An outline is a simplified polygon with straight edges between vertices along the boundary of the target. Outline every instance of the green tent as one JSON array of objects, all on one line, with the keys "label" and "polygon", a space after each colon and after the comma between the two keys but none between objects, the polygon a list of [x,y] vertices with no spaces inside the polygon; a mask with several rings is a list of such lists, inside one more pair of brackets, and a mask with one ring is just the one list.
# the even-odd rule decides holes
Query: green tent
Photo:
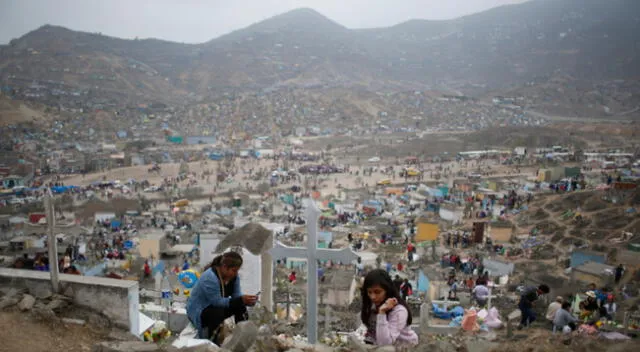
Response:
[{"label": "green tent", "polygon": [[178,144],[183,144],[184,140],[185,139],[181,136],[167,136],[167,141],[171,143]]}]

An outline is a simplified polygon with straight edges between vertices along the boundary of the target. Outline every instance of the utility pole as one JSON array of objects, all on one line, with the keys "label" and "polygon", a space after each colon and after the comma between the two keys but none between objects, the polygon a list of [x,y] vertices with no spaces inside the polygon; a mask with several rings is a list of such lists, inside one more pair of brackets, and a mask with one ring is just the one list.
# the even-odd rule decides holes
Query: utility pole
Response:
[{"label": "utility pole", "polygon": [[59,277],[58,279],[59,272],[58,261],[57,244],[57,240],[54,232],[55,224],[54,199],[50,189],[48,189],[44,196],[44,202],[48,232],[48,242],[49,264],[53,293],[59,293]]}]

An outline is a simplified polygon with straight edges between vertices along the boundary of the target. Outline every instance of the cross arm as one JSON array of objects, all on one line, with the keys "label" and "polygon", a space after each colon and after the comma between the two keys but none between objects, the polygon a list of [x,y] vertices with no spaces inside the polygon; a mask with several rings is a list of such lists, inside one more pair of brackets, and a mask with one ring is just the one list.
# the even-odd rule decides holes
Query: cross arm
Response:
[{"label": "cross arm", "polygon": [[272,256],[274,260],[288,257],[301,258],[307,258],[308,252],[306,248],[297,247],[293,247],[287,246],[278,241],[274,247],[269,251]]},{"label": "cross arm", "polygon": [[[324,260],[330,260],[334,262],[340,262],[346,264],[348,264],[358,259],[358,255],[348,248],[341,249],[316,249],[315,259]],[[278,241],[274,247],[270,252],[274,259],[279,259],[288,257],[303,258],[309,259],[309,252],[307,248],[287,246]]]},{"label": "cross arm", "polygon": [[358,255],[348,248],[341,249],[317,249],[317,259],[324,260],[330,260],[333,262],[340,262],[344,264],[349,264],[357,259]]}]

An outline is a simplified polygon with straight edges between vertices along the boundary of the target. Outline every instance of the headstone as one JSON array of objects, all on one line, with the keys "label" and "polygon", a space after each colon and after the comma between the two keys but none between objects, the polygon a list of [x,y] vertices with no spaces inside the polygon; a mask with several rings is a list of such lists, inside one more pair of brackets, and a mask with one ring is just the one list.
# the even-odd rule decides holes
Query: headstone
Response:
[{"label": "headstone", "polygon": [[420,327],[422,331],[426,331],[428,328],[430,324],[430,311],[431,307],[430,303],[425,302],[420,305]]},{"label": "headstone", "polygon": [[[154,289],[157,293],[162,291],[162,288],[163,274],[159,271],[155,273],[154,278]],[[160,295],[156,300],[156,304],[162,304],[162,300]]]},{"label": "headstone", "polygon": [[[260,301],[261,305],[271,311],[272,309],[272,295],[273,289],[272,285],[273,269],[273,261],[271,258],[271,254],[268,250],[259,255],[255,255],[243,248],[242,253],[244,263],[241,268],[239,276],[242,290],[248,294],[254,294],[261,290]],[[200,240],[201,266],[209,264],[216,254],[216,249],[221,240],[215,235],[208,235],[201,235]],[[242,227],[244,223],[233,223],[237,228]],[[266,240],[269,244],[273,244],[273,236]],[[274,246],[270,245],[269,250]],[[256,277],[261,278],[256,281]]]},{"label": "headstone", "polygon": [[514,320],[522,318],[521,317],[521,311],[519,310],[513,310],[508,316],[508,320],[510,321]]},{"label": "headstone", "polygon": [[307,336],[309,345],[317,343],[317,308],[318,286],[318,271],[317,260],[329,260],[345,264],[349,264],[356,260],[358,256],[350,248],[338,249],[318,249],[317,244],[317,236],[318,220],[321,213],[314,200],[310,199],[307,202],[306,214],[307,230],[307,248],[301,247],[292,247],[286,246],[279,242],[276,245],[270,252],[274,259],[283,259],[288,257],[307,258],[307,283],[308,287],[307,294]]},{"label": "headstone", "polygon": [[156,272],[154,276],[154,290],[157,291],[161,291],[162,287],[163,274],[160,272]]},{"label": "headstone", "polygon": [[327,305],[325,305],[325,314],[324,321],[325,325],[324,330],[325,328],[325,333],[327,333],[330,331],[331,321],[331,307]]}]

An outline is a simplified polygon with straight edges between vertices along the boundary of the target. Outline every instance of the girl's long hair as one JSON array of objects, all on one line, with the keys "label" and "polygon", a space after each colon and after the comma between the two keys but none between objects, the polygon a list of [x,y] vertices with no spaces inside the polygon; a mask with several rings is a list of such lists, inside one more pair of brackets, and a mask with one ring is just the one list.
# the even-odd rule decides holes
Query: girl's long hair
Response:
[{"label": "girl's long hair", "polygon": [[229,251],[217,256],[213,259],[211,263],[204,268],[203,272],[213,267],[218,267],[225,266],[231,268],[238,268],[242,266],[243,262],[242,256],[238,253],[233,251]]},{"label": "girl's long hair", "polygon": [[391,277],[385,270],[380,269],[376,269],[369,272],[365,277],[363,286],[361,290],[362,306],[361,315],[361,319],[364,324],[368,326],[370,317],[373,312],[372,306],[373,304],[367,293],[368,288],[378,285],[386,292],[386,299],[393,298],[397,299],[398,303],[406,308],[408,313],[407,320],[407,325],[411,325],[412,321],[412,317],[411,312],[406,302],[402,298],[398,290],[393,283]]}]

